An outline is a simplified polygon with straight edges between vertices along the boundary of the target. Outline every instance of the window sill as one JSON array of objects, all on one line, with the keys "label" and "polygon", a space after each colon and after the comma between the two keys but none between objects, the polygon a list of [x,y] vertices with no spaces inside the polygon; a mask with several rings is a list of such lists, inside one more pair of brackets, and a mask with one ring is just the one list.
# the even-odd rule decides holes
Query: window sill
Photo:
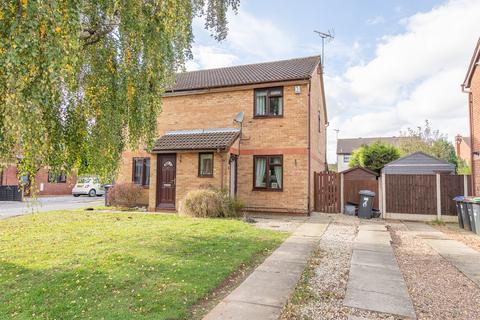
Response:
[{"label": "window sill", "polygon": [[281,189],[273,189],[261,188],[257,188],[255,187],[251,190],[254,191],[258,191],[273,192],[283,192],[283,188]]},{"label": "window sill", "polygon": [[214,176],[212,175],[199,175],[196,177],[201,178],[214,178]]},{"label": "window sill", "polygon": [[285,116],[281,115],[264,115],[266,116],[260,115],[255,115],[254,114],[253,119],[260,119],[277,118],[282,118]]}]

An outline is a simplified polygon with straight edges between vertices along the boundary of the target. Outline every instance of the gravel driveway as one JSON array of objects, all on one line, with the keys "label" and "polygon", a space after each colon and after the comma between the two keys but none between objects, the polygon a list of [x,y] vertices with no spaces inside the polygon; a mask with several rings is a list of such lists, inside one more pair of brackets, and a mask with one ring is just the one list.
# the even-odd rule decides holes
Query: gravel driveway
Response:
[{"label": "gravel driveway", "polygon": [[70,195],[65,196],[41,197],[34,200],[27,198],[24,202],[6,201],[0,202],[0,219],[4,219],[9,217],[21,215],[38,212],[42,212],[54,210],[59,210],[76,209],[86,207],[102,205],[104,202],[104,197],[91,197],[83,196],[76,198]]},{"label": "gravel driveway", "polygon": [[[480,304],[480,288],[449,262],[407,228],[402,222],[386,221],[392,238],[392,245],[398,265],[405,281],[418,319],[454,319],[461,320],[480,319],[478,308]],[[392,315],[367,311],[354,308],[350,308],[343,305],[348,278],[354,239],[358,231],[358,226],[361,222],[356,218],[340,215],[332,215],[333,220],[324,234],[316,251],[309,263],[295,292],[283,312],[282,320],[305,319],[312,320],[331,319],[401,319]],[[436,227],[444,232],[448,237],[465,243],[471,247],[480,251],[480,237],[473,234],[460,230],[454,226]]]}]

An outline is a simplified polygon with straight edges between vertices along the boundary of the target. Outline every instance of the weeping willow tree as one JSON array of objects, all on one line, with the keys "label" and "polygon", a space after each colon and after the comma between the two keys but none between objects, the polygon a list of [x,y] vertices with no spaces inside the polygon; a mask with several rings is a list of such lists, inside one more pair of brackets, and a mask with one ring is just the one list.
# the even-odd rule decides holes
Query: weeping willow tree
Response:
[{"label": "weeping willow tree", "polygon": [[156,132],[156,120],[161,110],[161,96],[167,86],[172,83],[174,72],[183,68],[185,61],[191,58],[192,30],[192,18],[203,17],[206,29],[219,41],[225,38],[227,33],[227,10],[237,11],[239,0],[5,0],[0,2],[0,161],[2,165],[16,163],[20,174],[34,176],[39,168],[47,167],[56,172],[61,171],[96,174],[106,180],[114,176],[125,147],[151,146]]}]

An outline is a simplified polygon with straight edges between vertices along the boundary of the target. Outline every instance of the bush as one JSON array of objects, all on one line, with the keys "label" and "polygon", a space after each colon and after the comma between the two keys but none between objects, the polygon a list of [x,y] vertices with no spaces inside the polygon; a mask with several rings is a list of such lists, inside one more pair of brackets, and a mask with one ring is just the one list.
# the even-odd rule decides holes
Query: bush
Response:
[{"label": "bush", "polygon": [[130,183],[120,183],[122,184],[117,184],[112,187],[108,192],[108,200],[109,204],[113,206],[126,207],[131,208],[139,205],[142,194],[142,188],[138,185]]},{"label": "bush", "polygon": [[239,199],[231,198],[226,190],[221,190],[210,188],[203,189],[199,189],[188,192],[182,202],[180,213],[190,216],[197,217],[209,217],[213,218],[224,217],[238,217],[243,209],[244,205]]}]

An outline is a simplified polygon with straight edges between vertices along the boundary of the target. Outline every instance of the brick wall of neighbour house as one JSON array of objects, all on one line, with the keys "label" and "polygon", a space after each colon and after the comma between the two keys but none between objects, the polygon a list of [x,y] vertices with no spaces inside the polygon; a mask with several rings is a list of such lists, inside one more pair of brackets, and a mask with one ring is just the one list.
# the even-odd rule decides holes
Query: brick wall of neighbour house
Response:
[{"label": "brick wall of neighbour house", "polygon": [[61,183],[51,182],[48,181],[48,169],[40,169],[37,174],[35,178],[35,187],[39,195],[70,195],[73,188],[76,182],[76,177],[72,175],[67,175],[65,183]]},{"label": "brick wall of neighbour house", "polygon": [[[71,191],[76,182],[76,177],[73,175],[67,175],[66,183],[48,182],[48,169],[40,169],[36,175],[35,180],[35,188],[37,192],[37,195],[43,196],[50,195],[67,195],[71,194]],[[6,185],[18,185],[17,168],[16,166],[9,166],[3,170],[2,179],[1,184]]]},{"label": "brick wall of neighbour house", "polygon": [[2,174],[1,176],[2,180],[0,181],[0,185],[18,185],[17,170],[16,166],[8,166],[2,170]]},{"label": "brick wall of neighbour house", "polygon": [[469,145],[467,144],[463,138],[458,139],[457,137],[456,142],[456,153],[458,158],[463,159],[469,166],[471,163],[471,149]]},{"label": "brick wall of neighbour house", "polygon": [[309,177],[310,181],[310,208],[313,208],[314,204],[314,187],[313,189],[314,177],[313,172],[317,172],[324,171],[326,163],[326,119],[327,115],[325,111],[326,109],[324,97],[322,91],[323,84],[321,83],[322,79],[320,75],[321,70],[321,66],[319,65],[312,75],[310,92],[310,136],[311,142],[310,155],[311,165]]},{"label": "brick wall of neighbour house", "polygon": [[[163,97],[162,112],[158,119],[158,137],[167,131],[192,129],[237,127],[232,120],[238,112],[245,111],[245,116],[238,165],[238,197],[245,202],[248,210],[292,212],[306,213],[308,208],[308,169],[308,81],[301,81],[284,85],[284,116],[280,118],[253,118],[254,87],[232,88],[228,91],[214,91],[206,93]],[[221,162],[215,153],[215,170],[214,178],[198,178],[198,153],[177,153],[176,209],[183,196],[190,190],[211,181],[220,187],[219,170]],[[284,186],[281,192],[253,190],[253,155],[275,155],[283,155],[284,167]],[[325,126],[318,131],[318,109],[321,103],[319,95],[313,91],[319,91],[319,78],[312,91],[312,117],[311,130],[315,132],[312,142],[312,158],[311,171],[322,170],[325,151],[323,143],[325,132]],[[132,181],[132,157],[137,156],[148,155],[144,152],[136,152],[126,151],[123,156],[123,163],[117,182]],[[151,170],[149,196],[149,209],[154,211],[156,198],[155,182],[156,178],[156,155],[151,155]],[[229,153],[225,156],[224,185],[229,187]],[[293,85],[301,85],[301,94],[295,94]],[[236,144],[230,149],[234,153],[239,152]],[[259,87],[268,87],[268,85],[256,86]],[[325,117],[322,110],[321,117]]]},{"label": "brick wall of neighbour house", "polygon": [[[472,152],[480,152],[480,67],[476,67],[472,79],[471,83],[470,88],[471,93],[469,98],[470,100],[470,110],[471,132],[471,146]],[[473,160],[472,167],[474,178],[475,188],[475,195],[480,196],[480,160],[477,156],[477,160]]]}]

